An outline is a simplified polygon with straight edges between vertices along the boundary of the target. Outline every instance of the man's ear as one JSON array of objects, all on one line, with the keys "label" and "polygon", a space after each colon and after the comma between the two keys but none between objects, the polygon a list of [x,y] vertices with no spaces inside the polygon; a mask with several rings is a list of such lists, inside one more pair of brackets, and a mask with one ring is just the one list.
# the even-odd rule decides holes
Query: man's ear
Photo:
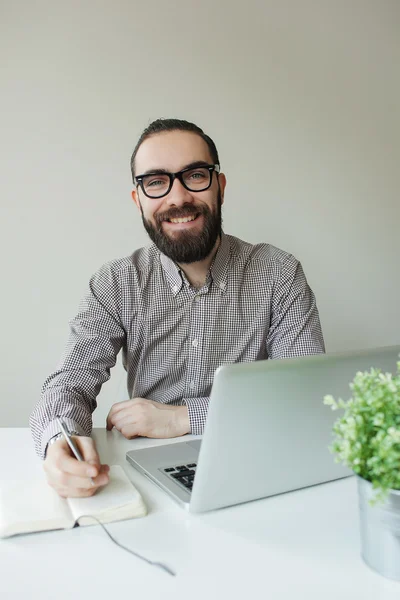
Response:
[{"label": "man's ear", "polygon": [[134,188],[131,193],[133,201],[134,201],[139,211],[140,213],[141,211],[140,202],[138,196],[138,192],[136,188]]},{"label": "man's ear", "polygon": [[218,177],[218,181],[220,189],[221,195],[221,204],[225,203],[224,202],[224,194],[226,186],[226,182],[227,183],[225,175],[222,173],[220,173]]}]

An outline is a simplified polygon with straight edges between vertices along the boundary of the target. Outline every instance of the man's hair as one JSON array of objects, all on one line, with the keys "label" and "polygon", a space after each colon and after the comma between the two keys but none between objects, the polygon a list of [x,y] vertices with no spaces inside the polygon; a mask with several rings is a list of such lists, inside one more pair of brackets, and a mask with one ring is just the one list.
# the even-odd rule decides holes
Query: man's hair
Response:
[{"label": "man's hair", "polygon": [[146,139],[152,135],[164,132],[177,131],[175,130],[192,132],[197,134],[206,142],[209,149],[213,164],[219,164],[219,159],[217,149],[212,139],[199,127],[193,123],[184,120],[176,119],[165,119],[161,118],[152,122],[143,132],[138,141],[131,158],[131,169],[133,181],[135,184],[135,159],[139,148],[144,141]]}]

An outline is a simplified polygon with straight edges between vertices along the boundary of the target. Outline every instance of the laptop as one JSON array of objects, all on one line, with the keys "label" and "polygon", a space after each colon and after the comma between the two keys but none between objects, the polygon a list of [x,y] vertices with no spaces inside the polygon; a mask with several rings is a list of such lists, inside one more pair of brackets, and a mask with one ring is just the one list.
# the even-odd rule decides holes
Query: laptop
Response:
[{"label": "laptop", "polygon": [[333,411],[322,402],[326,393],[346,400],[352,395],[349,385],[357,371],[364,371],[376,367],[395,374],[400,352],[400,345],[370,350],[224,365],[216,370],[211,393],[208,415],[203,437],[150,448],[129,451],[126,456],[127,461],[191,512],[203,512],[283,493],[349,476],[353,473],[344,466],[335,463],[329,448],[333,440],[332,425],[343,411]]}]

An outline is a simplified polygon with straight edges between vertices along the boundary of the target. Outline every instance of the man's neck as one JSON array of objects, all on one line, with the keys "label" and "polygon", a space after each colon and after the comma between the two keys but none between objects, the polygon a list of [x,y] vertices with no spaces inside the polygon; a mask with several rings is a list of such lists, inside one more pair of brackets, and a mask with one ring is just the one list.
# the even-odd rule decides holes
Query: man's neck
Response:
[{"label": "man's neck", "polygon": [[201,261],[192,263],[184,264],[183,263],[178,265],[185,274],[186,277],[192,286],[196,288],[201,288],[205,284],[210,267],[217,251],[219,247],[221,240],[219,236],[213,249],[207,257]]}]

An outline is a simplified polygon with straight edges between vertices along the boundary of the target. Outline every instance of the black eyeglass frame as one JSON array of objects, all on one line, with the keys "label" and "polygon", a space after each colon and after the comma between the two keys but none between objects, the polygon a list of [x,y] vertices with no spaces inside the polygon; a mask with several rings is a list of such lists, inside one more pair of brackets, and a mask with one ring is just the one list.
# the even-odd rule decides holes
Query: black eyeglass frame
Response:
[{"label": "black eyeglass frame", "polygon": [[[205,165],[190,166],[178,172],[172,173],[161,171],[151,172],[136,176],[135,177],[136,184],[140,186],[144,194],[151,199],[159,199],[168,195],[172,188],[175,179],[178,179],[185,189],[194,193],[205,191],[211,187],[212,181],[212,172],[220,173],[220,165],[217,163],[213,165],[203,164]],[[194,190],[188,187],[183,180],[183,174],[189,171],[195,170],[198,168],[208,169],[210,173],[210,177],[209,184],[205,188]],[[153,175],[165,175],[169,177],[169,185],[166,192],[159,196],[152,196],[147,193],[144,188],[143,181],[144,178]]]}]

